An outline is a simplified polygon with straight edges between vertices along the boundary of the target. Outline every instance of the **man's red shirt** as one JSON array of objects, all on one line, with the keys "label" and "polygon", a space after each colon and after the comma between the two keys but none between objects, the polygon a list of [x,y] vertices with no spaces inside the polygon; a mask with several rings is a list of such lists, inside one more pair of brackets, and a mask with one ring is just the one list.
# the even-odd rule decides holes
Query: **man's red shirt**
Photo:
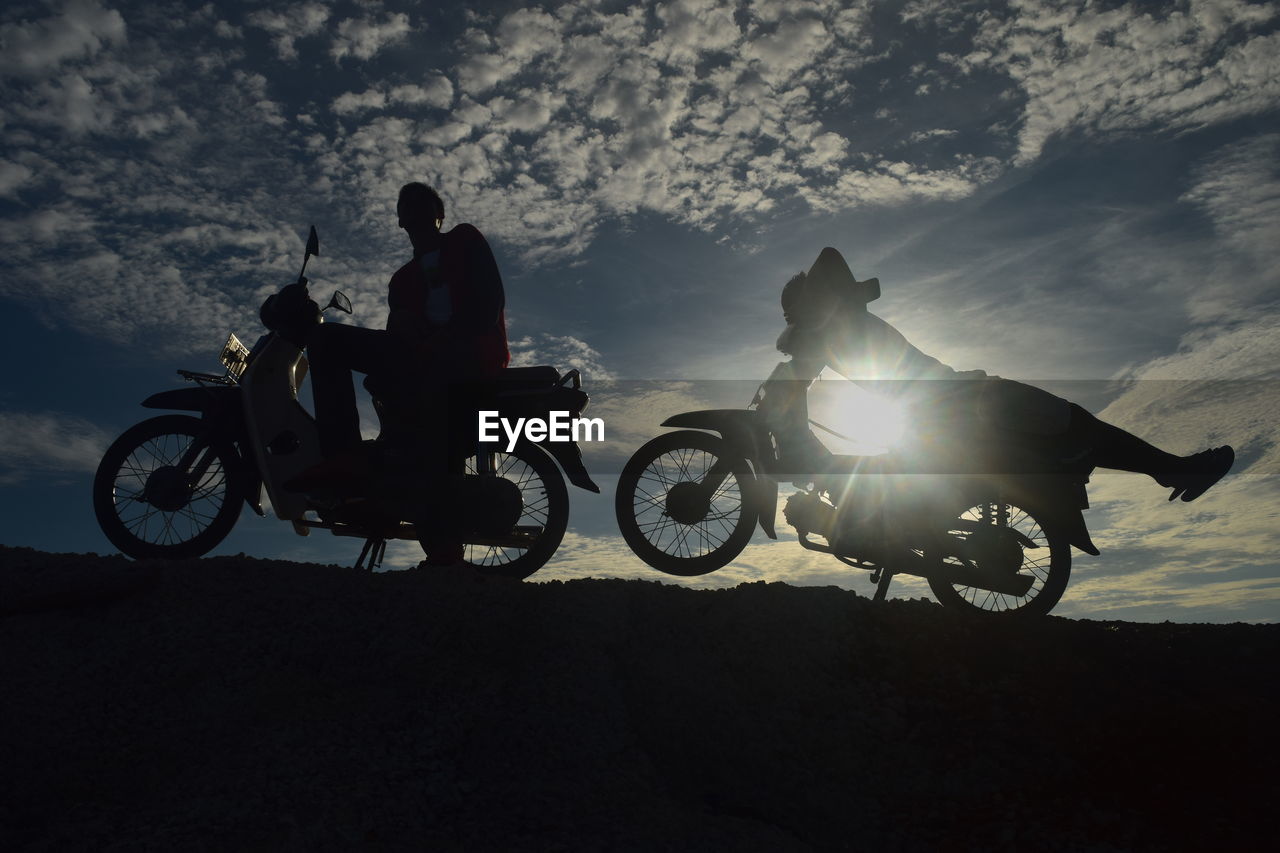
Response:
[{"label": "man's red shirt", "polygon": [[449,320],[441,325],[431,324],[426,312],[428,281],[417,256],[397,270],[390,281],[388,331],[407,342],[412,350],[428,360],[446,359],[463,372],[489,377],[508,365],[510,358],[505,326],[505,296],[501,278],[491,250],[483,235],[472,225],[463,223],[442,234],[438,266],[440,279],[448,289],[451,312]]}]

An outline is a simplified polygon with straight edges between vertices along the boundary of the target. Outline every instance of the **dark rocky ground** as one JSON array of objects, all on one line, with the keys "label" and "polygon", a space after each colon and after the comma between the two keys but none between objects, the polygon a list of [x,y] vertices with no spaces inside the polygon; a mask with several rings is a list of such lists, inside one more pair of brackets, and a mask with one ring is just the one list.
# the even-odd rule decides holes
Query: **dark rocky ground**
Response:
[{"label": "dark rocky ground", "polygon": [[413,571],[371,575],[351,569],[240,558],[154,563],[0,548],[0,850],[994,850],[1275,849],[1277,796],[1280,626],[1104,623],[1048,618],[1032,622],[974,621],[924,601],[873,602],[845,590],[757,584],[711,591],[615,579],[525,584]]}]

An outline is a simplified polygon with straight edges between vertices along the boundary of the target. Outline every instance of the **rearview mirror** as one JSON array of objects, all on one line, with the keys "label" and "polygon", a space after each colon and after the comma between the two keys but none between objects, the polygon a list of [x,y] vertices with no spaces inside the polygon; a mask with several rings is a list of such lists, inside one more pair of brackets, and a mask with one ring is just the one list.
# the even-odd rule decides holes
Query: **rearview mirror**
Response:
[{"label": "rearview mirror", "polygon": [[341,290],[335,291],[325,309],[335,308],[345,313],[352,314],[352,305],[349,299]]},{"label": "rearview mirror", "polygon": [[299,274],[298,282],[301,286],[306,283],[304,275],[308,261],[311,256],[318,256],[318,235],[314,225],[311,225],[309,234],[305,251],[303,264]]}]

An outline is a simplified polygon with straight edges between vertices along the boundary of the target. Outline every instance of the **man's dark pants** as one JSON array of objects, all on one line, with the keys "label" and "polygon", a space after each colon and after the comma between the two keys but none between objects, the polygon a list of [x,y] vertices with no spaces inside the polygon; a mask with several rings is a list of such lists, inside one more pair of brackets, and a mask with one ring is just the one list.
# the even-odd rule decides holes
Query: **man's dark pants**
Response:
[{"label": "man's dark pants", "polygon": [[460,550],[446,535],[457,523],[449,511],[447,479],[451,473],[461,473],[461,459],[454,459],[449,450],[450,421],[449,382],[445,365],[432,365],[387,331],[325,322],[312,331],[307,348],[316,418],[322,455],[327,459],[359,447],[361,440],[353,372],[365,373],[383,383],[396,384],[427,401],[439,401],[439,413],[414,421],[414,445],[421,450],[423,488],[421,494],[433,508],[426,519],[415,519],[432,545],[430,550],[454,553]]}]

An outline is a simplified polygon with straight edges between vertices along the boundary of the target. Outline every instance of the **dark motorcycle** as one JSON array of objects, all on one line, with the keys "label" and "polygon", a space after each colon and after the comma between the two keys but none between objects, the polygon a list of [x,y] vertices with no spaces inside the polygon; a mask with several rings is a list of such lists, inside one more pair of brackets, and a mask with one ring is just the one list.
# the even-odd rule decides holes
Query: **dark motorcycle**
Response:
[{"label": "dark motorcycle", "polygon": [[[567,527],[569,501],[561,468],[573,484],[597,493],[574,442],[531,442],[525,437],[509,449],[488,442],[459,441],[449,448],[454,473],[446,483],[430,482],[421,472],[422,454],[442,452],[413,441],[425,418],[438,415],[439,405],[393,383],[369,383],[383,431],[369,446],[371,485],[363,494],[310,495],[286,489],[282,485],[320,460],[316,423],[297,398],[308,367],[303,351],[307,329],[322,321],[322,310],[308,297],[303,273],[273,311],[277,321],[249,350],[232,333],[221,353],[224,375],[178,370],[178,374],[198,387],[161,391],[142,402],[143,407],[197,413],[160,415],[131,427],[108,448],[93,480],[93,504],[100,526],[110,542],[130,557],[184,559],[203,555],[222,541],[238,520],[243,502],[262,517],[264,489],[274,513],[305,537],[314,527],[366,540],[355,566],[379,566],[389,539],[417,540],[420,522],[442,503],[428,489],[443,489],[465,545],[465,561],[489,573],[524,579],[542,567],[556,551]],[[515,418],[561,411],[579,414],[588,403],[578,372],[542,366],[506,369],[499,379],[468,390],[469,409],[452,415],[475,426],[477,409]],[[351,312],[350,301],[339,290],[325,308]],[[318,252],[318,237],[312,227],[303,264]]]},{"label": "dark motorcycle", "polygon": [[750,408],[688,412],[666,419],[662,426],[682,428],[659,436],[638,449],[624,468],[616,491],[615,510],[624,540],[642,560],[661,571],[680,576],[702,575],[727,565],[745,548],[757,525],[773,540],[780,480],[804,487],[785,501],[784,517],[796,529],[801,547],[829,554],[852,568],[870,570],[877,600],[883,600],[895,574],[923,576],[942,605],[976,611],[1047,614],[1061,598],[1069,580],[1073,546],[1096,556],[1081,510],[1089,507],[1085,489],[1093,468],[1087,449],[1013,433],[939,437],[920,428],[900,449],[873,456],[829,456],[817,467],[798,472],[782,462],[765,413],[757,406],[768,398],[773,378],[763,384]]}]

